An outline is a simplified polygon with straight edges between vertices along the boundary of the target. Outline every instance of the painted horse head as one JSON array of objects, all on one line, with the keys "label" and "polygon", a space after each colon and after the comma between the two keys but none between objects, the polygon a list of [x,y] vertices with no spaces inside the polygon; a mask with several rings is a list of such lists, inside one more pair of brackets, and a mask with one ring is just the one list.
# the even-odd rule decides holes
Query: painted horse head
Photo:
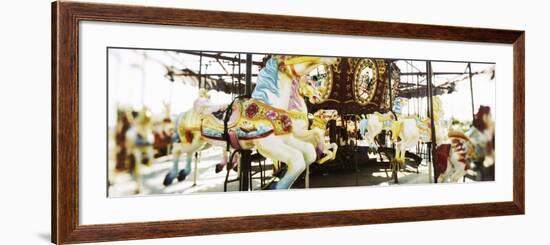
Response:
[{"label": "painted horse head", "polygon": [[489,128],[492,127],[491,111],[489,106],[480,106],[477,113],[475,115],[473,122],[473,126],[478,129],[478,130],[483,132],[487,129],[491,129]]},{"label": "painted horse head", "polygon": [[[469,130],[467,133],[470,138],[476,143],[476,151],[475,160],[480,161],[484,158],[488,156],[492,157],[494,149],[494,143],[495,133],[494,122],[491,113],[491,108],[487,106],[480,106],[477,113],[475,115],[473,120],[472,125],[476,130]],[[491,165],[494,163],[483,163],[486,165]]]},{"label": "painted horse head", "polygon": [[299,84],[302,77],[306,75],[318,66],[324,64],[331,64],[336,62],[336,58],[327,58],[308,56],[281,56],[277,55],[270,58],[266,63],[265,67],[259,72],[255,88],[251,96],[255,99],[268,105],[287,110],[291,104],[289,102],[293,95],[299,94],[301,86]]}]

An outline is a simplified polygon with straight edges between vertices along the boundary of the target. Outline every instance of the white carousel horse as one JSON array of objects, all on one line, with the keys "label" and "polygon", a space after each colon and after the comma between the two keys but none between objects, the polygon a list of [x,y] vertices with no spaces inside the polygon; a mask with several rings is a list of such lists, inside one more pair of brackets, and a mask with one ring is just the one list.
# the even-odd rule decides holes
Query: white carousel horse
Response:
[{"label": "white carousel horse", "polygon": [[[325,143],[326,120],[321,117],[323,110],[320,110],[311,118],[308,112],[304,97],[314,99],[320,96],[320,91],[316,89],[306,77],[303,77],[299,80],[294,80],[292,83],[293,88],[291,90],[293,91],[290,98],[289,108],[288,112],[292,121],[292,132],[293,136],[300,140],[311,144],[315,147],[317,155],[317,163],[322,164],[329,160],[334,160],[338,146],[333,143]],[[218,173],[227,163],[227,159],[223,161],[215,167]],[[275,171],[280,167],[277,162],[275,165]],[[227,168],[232,168],[234,164],[229,164]],[[310,124],[310,120],[314,121]]]},{"label": "white carousel horse", "polygon": [[[376,151],[377,149],[374,139],[382,130],[386,130],[391,131],[392,135],[391,140],[395,145],[395,159],[400,165],[404,164],[406,151],[411,148],[416,146],[420,142],[431,142],[431,133],[430,118],[421,119],[417,116],[401,116],[401,106],[408,102],[403,98],[397,98],[394,102],[393,112],[380,113],[376,112],[367,116],[366,123],[360,124],[361,128],[360,131],[366,132],[365,136],[370,148]],[[433,97],[433,105],[435,129],[439,140],[444,140],[446,137],[439,137],[446,134],[442,121],[443,113],[440,108],[440,99],[437,97]]]},{"label": "white carousel horse", "polygon": [[298,90],[295,89],[291,97],[289,109],[293,125],[292,133],[297,138],[303,141],[311,144],[315,147],[317,155],[317,163],[322,164],[329,160],[333,160],[335,159],[338,146],[334,143],[325,143],[325,134],[327,121],[322,118],[323,110],[317,111],[313,116],[311,126],[309,122],[307,106],[304,98],[311,98],[314,100],[321,96],[321,91],[315,88],[311,82],[307,77],[302,77],[302,79],[293,81],[294,86],[299,86]]},{"label": "white carousel horse", "polygon": [[405,159],[406,150],[416,146],[420,140],[420,131],[417,125],[417,122],[415,118],[403,118],[393,122],[391,128],[392,136],[392,140],[395,144],[395,161],[403,166]]},{"label": "white carousel horse", "polygon": [[[166,176],[165,183],[171,183],[176,176],[181,182],[191,171],[190,165],[193,153],[198,151],[207,143],[212,145],[225,147],[227,143],[226,137],[233,149],[251,149],[256,148],[260,154],[275,161],[285,162],[288,168],[284,176],[276,183],[272,187],[276,189],[288,189],[305,169],[307,165],[316,160],[316,154],[313,146],[296,138],[292,133],[293,124],[288,111],[293,90],[298,88],[292,85],[293,81],[298,79],[320,65],[333,63],[335,59],[329,58],[281,56],[274,56],[267,61],[266,66],[260,71],[251,99],[237,99],[229,108],[225,109],[218,106],[212,107],[206,105],[201,108],[194,108],[181,114],[176,121],[177,143],[174,144],[173,157],[173,169]],[[179,158],[182,153],[187,153],[187,163],[185,168],[178,172],[178,166]],[[228,121],[222,120],[230,110]]]},{"label": "white carousel horse", "polygon": [[[370,152],[378,152],[378,146],[375,141],[375,137],[381,133],[384,128],[384,122],[383,124],[384,119],[381,119],[382,114],[369,114],[365,119],[360,120],[360,132],[368,144]],[[388,114],[388,116],[393,116],[392,114]]]},{"label": "white carousel horse", "polygon": [[[293,124],[292,132],[293,136],[302,141],[310,144],[315,147],[316,153],[316,163],[321,164],[335,159],[338,147],[335,143],[326,143],[325,138],[326,126],[327,122],[323,117],[324,110],[319,110],[312,116],[308,113],[307,106],[305,102],[305,97],[314,100],[320,96],[321,94],[320,90],[316,89],[306,76],[305,76],[298,80],[293,80],[293,86],[300,89],[292,89],[289,106],[289,114]],[[274,162],[274,172],[280,171],[281,169],[279,162]],[[306,176],[306,189],[309,185],[309,176]],[[307,167],[306,169],[306,175],[309,174]],[[310,124],[310,119],[312,120],[311,125]]]},{"label": "white carousel horse", "polygon": [[126,162],[130,163],[130,156],[134,156],[134,167],[132,171],[132,176],[136,183],[137,184],[135,192],[138,195],[141,191],[142,181],[140,169],[143,162],[143,156],[145,155],[147,160],[146,165],[151,166],[154,157],[153,150],[154,136],[152,128],[152,119],[151,112],[144,107],[139,113],[135,121],[132,116],[128,115],[132,126],[126,133],[125,146],[127,150]]},{"label": "white carousel horse", "polygon": [[436,149],[436,165],[439,174],[438,178],[438,182],[457,182],[463,178],[467,173],[474,174],[470,167],[472,162],[483,162],[484,167],[489,167],[494,165],[494,122],[491,115],[490,107],[484,106],[480,106],[471,127],[465,132],[451,130],[448,135],[449,142],[439,145]]},{"label": "white carousel horse", "polygon": [[314,115],[312,126],[311,125],[312,130],[319,130],[319,133],[317,134],[317,138],[313,140],[307,141],[316,146],[318,160],[316,161],[318,164],[322,164],[330,160],[334,160],[337,154],[338,146],[336,143],[325,142],[325,137],[326,127],[327,121],[320,117]]}]

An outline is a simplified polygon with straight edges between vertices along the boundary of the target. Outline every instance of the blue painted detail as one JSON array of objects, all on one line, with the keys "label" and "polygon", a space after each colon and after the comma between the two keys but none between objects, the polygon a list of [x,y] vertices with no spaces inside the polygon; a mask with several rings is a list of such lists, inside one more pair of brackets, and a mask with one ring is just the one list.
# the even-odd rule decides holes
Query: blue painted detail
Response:
[{"label": "blue painted detail", "polygon": [[387,120],[383,122],[383,126],[386,127],[391,127],[393,122],[392,120]]},{"label": "blue painted detail", "polygon": [[[273,127],[269,125],[257,125],[259,126],[255,130],[250,132],[246,132],[239,128],[236,128],[237,136],[240,137],[255,137],[263,134],[273,130]],[[205,136],[215,138],[223,138],[223,131],[221,130],[207,129],[209,128],[203,128],[201,133]]]},{"label": "blue painted detail", "polygon": [[184,113],[182,113],[176,117],[174,134],[172,136],[172,142],[175,143],[180,143],[179,130],[179,126],[181,119],[184,115]]},{"label": "blue painted detail", "polygon": [[239,128],[237,128],[237,133],[238,137],[254,137],[260,135],[261,135],[270,131],[273,130],[273,127],[268,127],[265,125],[259,125],[256,131],[248,132],[248,133],[243,131]]},{"label": "blue painted detail", "polygon": [[251,97],[268,105],[272,104],[269,99],[269,93],[279,96],[278,75],[278,62],[275,58],[270,58],[267,62],[265,67],[259,72],[256,82],[256,86],[254,90],[251,95]]},{"label": "blue painted detail", "polygon": [[393,105],[393,109],[392,107],[393,112],[397,114],[397,115],[401,115],[402,111],[401,99],[398,97],[396,98],[395,99]]},{"label": "blue painted detail", "polygon": [[365,134],[368,123],[368,119],[363,118],[363,119],[360,120],[360,124],[359,127],[361,136],[364,136]]},{"label": "blue painted detail", "polygon": [[223,135],[223,131],[220,131],[207,128],[203,128],[202,130],[202,134],[209,137],[221,138]]},{"label": "blue painted detail", "polygon": [[135,144],[137,146],[149,146],[153,144],[153,142],[149,141],[140,134],[138,133],[136,133],[136,137]]}]

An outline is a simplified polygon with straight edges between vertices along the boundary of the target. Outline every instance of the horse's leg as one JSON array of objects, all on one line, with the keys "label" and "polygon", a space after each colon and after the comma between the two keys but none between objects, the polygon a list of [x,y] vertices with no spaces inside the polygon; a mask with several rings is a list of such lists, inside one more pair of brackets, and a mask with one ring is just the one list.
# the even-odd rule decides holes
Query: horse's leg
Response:
[{"label": "horse's leg", "polygon": [[255,142],[258,150],[262,155],[275,161],[279,161],[287,163],[287,170],[285,174],[273,187],[275,189],[289,189],[302,172],[306,169],[306,164],[303,154],[299,151],[287,145],[281,138],[273,136],[268,137],[263,139],[260,139]]},{"label": "horse's leg", "polygon": [[197,173],[198,173],[197,169],[200,156],[200,152],[196,152],[195,155],[194,167],[193,172],[194,173],[193,176],[193,186],[196,186],[197,184]]},{"label": "horse's leg", "polygon": [[322,152],[326,155],[317,161],[319,164],[323,164],[324,163],[330,159],[332,159],[333,155],[334,155],[332,151],[328,148],[324,148],[326,149]]},{"label": "horse's leg", "polygon": [[152,145],[146,148],[148,160],[147,161],[147,166],[152,166],[154,157],[154,152],[153,154],[154,150]]},{"label": "horse's leg", "polygon": [[406,161],[406,154],[407,150],[411,148],[411,145],[409,144],[405,144],[407,145],[403,145],[401,152],[401,162],[402,160],[401,164],[404,165]]},{"label": "horse's leg", "polygon": [[184,169],[180,170],[177,177],[180,182],[184,181],[186,177],[186,176],[190,174],[192,170],[191,169],[191,165],[193,157],[194,152],[187,152],[186,155],[186,164]]},{"label": "horse's leg", "polygon": [[333,153],[331,160],[334,160],[336,157],[337,152],[338,148],[338,145],[334,143],[332,143],[330,144],[332,151],[332,155]]},{"label": "horse's leg", "polygon": [[217,173],[221,172],[223,169],[228,163],[228,154],[224,151],[226,150],[222,150],[222,156],[223,158],[221,163],[216,164],[215,171]]},{"label": "horse's leg", "polygon": [[459,168],[458,168],[454,170],[456,171],[455,172],[451,178],[452,180],[452,182],[457,182],[464,177],[465,173],[465,171]]},{"label": "horse's leg", "polygon": [[465,170],[465,165],[461,151],[458,151],[455,146],[453,148],[450,157],[450,161],[454,170],[452,175],[451,176],[451,181],[454,182],[458,182],[458,181],[465,173],[464,168]]},{"label": "horse's leg", "polygon": [[398,163],[400,163],[401,151],[402,142],[399,142],[395,143],[395,149],[394,160]]},{"label": "horse's leg", "polygon": [[289,146],[294,147],[294,148],[300,150],[302,154],[305,162],[306,162],[306,169],[305,184],[305,188],[309,188],[309,165],[313,163],[317,158],[317,156],[315,148],[312,144],[298,140],[293,137],[289,137],[284,140]]},{"label": "horse's leg", "polygon": [[141,150],[137,147],[133,149],[133,152],[135,161],[133,173],[133,177],[136,183],[136,187],[135,194],[139,194],[141,192],[141,188],[142,182],[140,171],[140,166],[142,162],[142,154]]},{"label": "horse's leg", "polygon": [[454,172],[451,176],[451,181],[454,182],[458,182],[465,174],[466,173],[464,169],[465,169],[465,163],[464,163],[460,161],[453,161],[453,165]]},{"label": "horse's leg", "polygon": [[324,144],[324,148],[323,152],[325,155],[325,156],[317,161],[320,165],[321,164],[329,160],[334,160],[335,156],[336,158],[337,145],[333,143],[329,144]]},{"label": "horse's leg", "polygon": [[181,144],[179,143],[174,143],[172,148],[172,164],[173,162],[172,168],[167,174],[165,177],[163,184],[166,186],[172,184],[173,180],[177,177],[179,169],[179,160],[182,152],[181,149]]},{"label": "horse's leg", "polygon": [[398,164],[399,162],[399,167],[400,169],[403,164],[405,159],[404,157],[406,150],[405,146],[406,146],[403,142],[400,146],[399,155],[399,159]]},{"label": "horse's leg", "polygon": [[441,173],[438,178],[438,183],[441,183],[448,182],[448,178],[452,171],[453,167],[449,160],[447,160],[447,167],[444,173]]},{"label": "horse's leg", "polygon": [[317,157],[316,151],[314,146],[311,144],[297,139],[293,137],[285,137],[283,141],[289,146],[294,148],[302,153],[304,161],[305,161],[307,165],[309,165],[315,161]]},{"label": "horse's leg", "polygon": [[464,164],[458,163],[454,168],[454,172],[452,176],[451,177],[452,182],[457,182],[461,179],[462,179],[465,174],[464,167],[465,166],[459,166]]}]

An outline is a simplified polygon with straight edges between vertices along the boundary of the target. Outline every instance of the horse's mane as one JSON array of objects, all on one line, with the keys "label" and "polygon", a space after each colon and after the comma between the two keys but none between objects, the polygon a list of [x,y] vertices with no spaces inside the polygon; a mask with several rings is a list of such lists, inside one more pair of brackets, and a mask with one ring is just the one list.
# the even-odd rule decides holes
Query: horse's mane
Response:
[{"label": "horse's mane", "polygon": [[256,85],[252,93],[251,97],[268,105],[272,104],[269,99],[268,92],[278,96],[279,92],[278,79],[279,81],[278,72],[278,61],[274,58],[270,58],[267,62],[265,66],[259,73],[256,81]]},{"label": "horse's mane", "polygon": [[304,108],[301,108],[303,104],[301,103],[301,99],[303,100],[299,93],[299,81],[297,80],[293,80],[291,86],[291,92],[289,104],[289,110],[299,110]]}]

